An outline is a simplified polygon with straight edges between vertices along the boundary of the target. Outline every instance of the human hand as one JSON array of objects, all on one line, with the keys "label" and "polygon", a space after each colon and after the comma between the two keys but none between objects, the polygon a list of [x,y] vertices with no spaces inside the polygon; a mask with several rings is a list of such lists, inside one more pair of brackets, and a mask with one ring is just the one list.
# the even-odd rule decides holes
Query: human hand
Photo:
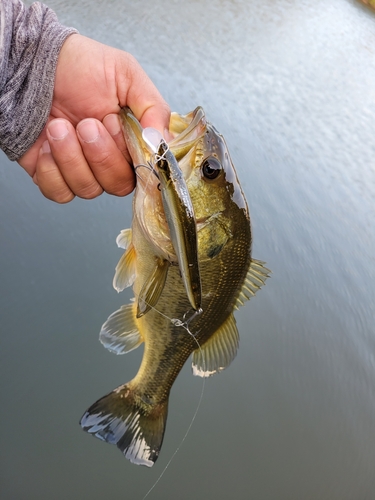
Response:
[{"label": "human hand", "polygon": [[165,136],[169,127],[170,109],[137,61],[128,53],[112,48],[80,35],[72,34],[65,42],[60,52],[57,66],[52,106],[48,122],[36,142],[17,162],[26,170],[46,197],[59,203],[67,203],[77,196],[87,199],[95,198],[105,191],[116,196],[123,196],[131,192],[135,185],[135,177],[119,122],[118,113],[122,106],[129,106],[143,127],[151,126],[157,129]]}]

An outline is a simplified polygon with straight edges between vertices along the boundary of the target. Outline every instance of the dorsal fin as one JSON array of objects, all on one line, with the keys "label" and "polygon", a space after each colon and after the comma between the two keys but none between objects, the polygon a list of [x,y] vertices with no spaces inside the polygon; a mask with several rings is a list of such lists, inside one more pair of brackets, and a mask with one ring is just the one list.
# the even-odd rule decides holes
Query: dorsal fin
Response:
[{"label": "dorsal fin", "polygon": [[239,291],[237,296],[235,302],[234,308],[237,309],[241,306],[248,300],[255,295],[258,290],[264,285],[266,280],[269,276],[271,272],[269,269],[264,266],[265,262],[256,259],[252,259],[243,285]]},{"label": "dorsal fin", "polygon": [[143,341],[138,329],[135,314],[135,302],[127,305],[123,305],[120,309],[111,314],[103,325],[100,332],[99,339],[102,344],[109,350],[117,354],[124,354],[138,347]]},{"label": "dorsal fin", "polygon": [[239,341],[239,336],[234,316],[231,313],[218,330],[202,345],[200,349],[196,349],[193,353],[192,358],[192,369],[195,376],[208,377],[225,369],[232,361],[235,357],[237,352]]}]

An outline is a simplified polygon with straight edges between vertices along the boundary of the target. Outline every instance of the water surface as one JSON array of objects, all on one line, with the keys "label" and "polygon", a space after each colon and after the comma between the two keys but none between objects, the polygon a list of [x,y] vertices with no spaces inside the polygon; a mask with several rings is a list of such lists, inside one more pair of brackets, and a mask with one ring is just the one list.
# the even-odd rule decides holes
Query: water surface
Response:
[{"label": "water surface", "polygon": [[[374,328],[375,298],[374,219],[375,175],[373,127],[375,119],[375,14],[351,0],[205,1],[95,1],[49,0],[62,22],[78,28],[82,34],[134,53],[175,111],[185,113],[202,104],[209,118],[226,139],[250,206],[254,233],[253,257],[265,260],[274,273],[265,288],[236,315],[242,340],[237,358],[227,371],[207,381],[203,402],[191,432],[150,499],[184,499],[329,500],[372,500],[375,495],[375,337]],[[6,500],[142,498],[169,460],[186,431],[199,399],[203,380],[192,377],[187,365],[172,389],[167,431],[161,455],[152,470],[131,465],[116,449],[86,435],[77,423],[83,412],[96,399],[134,376],[143,353],[136,351],[124,357],[111,355],[97,341],[99,327],[111,312],[130,299],[130,291],[117,296],[111,285],[114,268],[121,254],[114,243],[118,232],[131,224],[131,197],[119,199],[105,195],[94,201],[75,200],[63,207],[44,199],[21,168],[0,155],[0,304],[1,447],[0,498]]]}]

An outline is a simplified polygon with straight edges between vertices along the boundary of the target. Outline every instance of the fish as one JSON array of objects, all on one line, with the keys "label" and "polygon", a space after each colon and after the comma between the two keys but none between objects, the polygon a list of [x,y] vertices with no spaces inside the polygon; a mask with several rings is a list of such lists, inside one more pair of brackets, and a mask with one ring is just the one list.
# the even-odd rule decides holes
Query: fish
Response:
[{"label": "fish", "polygon": [[[116,241],[125,250],[116,268],[113,284],[117,292],[133,285],[134,299],[109,316],[100,333],[100,340],[105,347],[116,354],[130,352],[144,343],[143,357],[138,372],[132,380],[120,386],[91,405],[80,420],[83,430],[104,441],[115,445],[131,463],[152,467],[160,454],[167,420],[169,394],[176,378],[187,360],[191,355],[193,376],[209,377],[226,369],[236,356],[239,344],[239,336],[234,313],[263,286],[270,273],[263,262],[252,257],[252,236],[249,209],[224,138],[208,120],[202,107],[198,107],[193,111],[185,115],[172,112],[169,130],[172,139],[167,144],[178,165],[188,192],[188,199],[180,195],[180,185],[162,184],[162,176],[158,168],[164,150],[157,150],[162,155],[153,153],[142,135],[143,129],[129,109],[122,109],[120,113],[124,134],[137,176],[137,182],[133,202],[132,228],[121,231]],[[162,188],[166,199],[173,199],[178,207],[175,212],[184,214],[192,203],[197,242],[196,250],[199,269],[200,309],[194,309],[187,293],[170,228],[180,221],[172,221],[165,212],[173,209],[163,203]],[[185,254],[188,248],[181,243],[180,251]]]}]

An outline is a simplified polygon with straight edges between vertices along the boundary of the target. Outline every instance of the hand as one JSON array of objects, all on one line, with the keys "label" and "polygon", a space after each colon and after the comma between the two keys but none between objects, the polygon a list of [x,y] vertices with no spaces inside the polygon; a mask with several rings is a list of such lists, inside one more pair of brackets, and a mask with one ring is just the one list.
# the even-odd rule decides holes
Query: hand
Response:
[{"label": "hand", "polygon": [[57,66],[52,106],[48,122],[37,140],[29,150],[20,158],[19,163],[29,174],[46,197],[59,203],[69,202],[76,196],[87,199],[99,196],[103,191],[118,196],[129,194],[135,187],[135,177],[120,126],[118,115],[120,107],[128,105],[144,127],[151,126],[157,129],[165,136],[169,125],[170,109],[146,74],[135,59],[128,53],[112,48],[80,35],[74,34],[67,38],[60,52]]}]

